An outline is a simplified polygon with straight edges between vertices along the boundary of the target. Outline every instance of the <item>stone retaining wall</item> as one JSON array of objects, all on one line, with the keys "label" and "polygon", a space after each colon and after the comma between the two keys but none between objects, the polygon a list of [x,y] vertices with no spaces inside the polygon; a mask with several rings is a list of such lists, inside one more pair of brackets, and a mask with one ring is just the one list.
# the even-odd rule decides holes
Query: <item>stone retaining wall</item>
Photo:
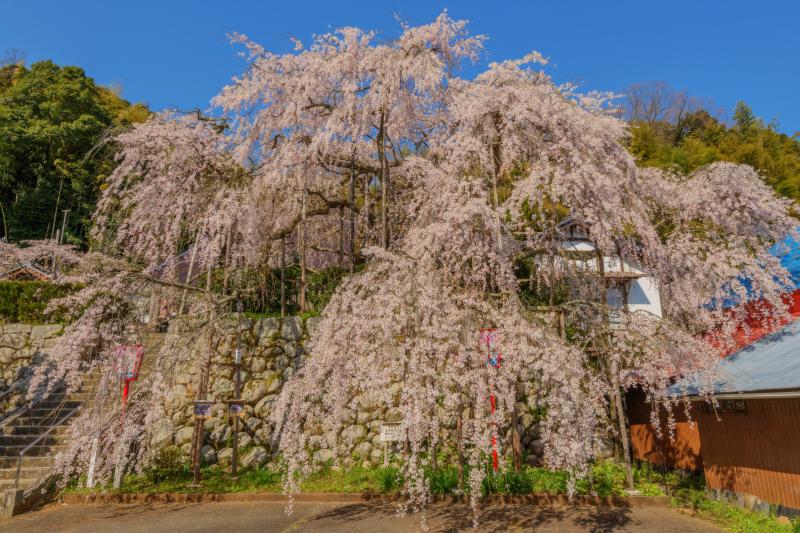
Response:
[{"label": "stone retaining wall", "polygon": [[[30,368],[44,358],[46,350],[54,344],[55,340],[63,331],[63,325],[35,325],[15,323],[0,325],[0,394],[4,394],[10,387],[21,388],[30,373]],[[2,405],[8,405],[9,398],[2,400]]]},{"label": "stone retaining wall", "polygon": [[[303,320],[299,317],[288,317],[283,320],[277,318],[243,319],[241,323],[241,338],[244,349],[241,374],[242,396],[245,402],[245,416],[240,423],[239,443],[241,463],[245,466],[266,464],[277,453],[276,444],[269,439],[272,431],[268,421],[272,407],[285,382],[304,364],[319,317],[313,317]],[[402,414],[398,408],[370,404],[355,397],[349,422],[338,434],[309,431],[315,462],[322,463],[333,458],[337,443],[350,442],[347,463],[376,464],[383,462],[384,449],[379,438],[382,423],[400,422]],[[229,462],[231,457],[232,426],[226,416],[226,400],[233,398],[234,382],[233,354],[235,346],[237,320],[231,316],[222,323],[222,337],[216,341],[212,357],[208,399],[214,401],[211,418],[205,421],[203,457],[207,463]],[[0,328],[0,395],[13,386],[20,391],[0,401],[0,407],[4,410],[18,402],[24,395],[31,367],[46,358],[46,351],[63,331],[63,325],[4,324]],[[196,365],[176,373],[174,390],[164,408],[165,416],[150,428],[150,442],[157,448],[174,445],[189,453],[193,433],[192,401],[195,397],[199,375]],[[524,460],[531,465],[540,465],[543,447],[539,437],[539,427],[535,414],[535,406],[520,402],[518,408]],[[196,362],[208,347],[207,340],[198,340]],[[501,450],[509,452],[508,446],[501,440]],[[179,331],[181,324],[177,321],[172,327]],[[398,394],[401,387],[398,382],[393,387]]]},{"label": "stone retaining wall", "polygon": [[[304,321],[299,317],[288,317],[282,321],[276,318],[242,319],[242,343],[246,346],[242,361],[242,397],[246,403],[245,416],[240,424],[239,443],[241,464],[245,466],[263,465],[277,453],[276,443],[270,441],[271,429],[268,420],[273,405],[284,384],[305,362],[310,341],[320,319],[315,316]],[[355,397],[349,423],[337,434],[310,431],[310,442],[316,463],[332,460],[337,443],[350,442],[349,457],[344,463],[379,464],[383,462],[384,449],[379,437],[381,424],[401,421],[401,410],[387,406],[368,405]],[[232,429],[226,416],[226,400],[233,398],[234,380],[233,363],[236,333],[236,320],[230,317],[222,327],[223,337],[216,345],[212,356],[208,399],[213,400],[212,417],[206,420],[202,456],[207,463],[230,462]],[[165,417],[154,425],[150,433],[151,444],[158,448],[174,444],[189,454],[194,429],[191,403],[195,396],[199,376],[196,367],[176,375],[177,386],[171,399],[165,407]],[[539,435],[539,425],[535,415],[535,406],[520,402],[518,408],[524,461],[532,465],[540,465],[543,448]],[[198,346],[198,355],[209,346],[203,339]],[[501,450],[510,454],[510,449],[501,441]],[[401,387],[398,383],[393,386],[398,393]]]}]

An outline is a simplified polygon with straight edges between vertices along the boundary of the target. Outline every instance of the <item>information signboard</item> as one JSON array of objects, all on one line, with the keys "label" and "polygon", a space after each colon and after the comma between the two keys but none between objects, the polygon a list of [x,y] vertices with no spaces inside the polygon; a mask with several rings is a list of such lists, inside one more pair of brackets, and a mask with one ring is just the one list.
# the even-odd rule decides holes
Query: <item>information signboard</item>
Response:
[{"label": "information signboard", "polygon": [[210,417],[211,413],[211,409],[212,401],[208,400],[196,400],[193,402],[194,406],[194,414],[195,418],[200,419],[205,419]]},{"label": "information signboard", "polygon": [[380,441],[385,443],[392,442],[397,442],[403,440],[403,435],[402,428],[400,423],[386,423],[381,425],[380,432]]},{"label": "information signboard", "polygon": [[244,399],[232,399],[225,402],[228,404],[228,415],[232,417],[243,417],[245,413],[244,408]]}]

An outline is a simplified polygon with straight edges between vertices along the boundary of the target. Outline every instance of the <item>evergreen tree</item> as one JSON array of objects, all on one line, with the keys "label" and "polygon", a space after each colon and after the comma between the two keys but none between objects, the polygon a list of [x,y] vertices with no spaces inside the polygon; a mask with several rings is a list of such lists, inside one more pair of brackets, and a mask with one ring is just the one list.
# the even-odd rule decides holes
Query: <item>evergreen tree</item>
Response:
[{"label": "evergreen tree", "polygon": [[0,67],[0,198],[9,238],[13,240],[38,239],[54,234],[53,226],[60,228],[64,209],[70,209],[65,240],[83,246],[102,181],[114,167],[113,154],[109,149],[93,150],[107,129],[145,120],[150,113],[143,104],[131,105],[111,90],[97,85],[81,68],[73,66],[61,67],[50,61],[41,61],[28,68],[18,63]]},{"label": "evergreen tree", "polygon": [[750,107],[740,100],[736,105],[734,113],[734,120],[738,129],[744,132],[749,130],[756,124],[756,119]]}]

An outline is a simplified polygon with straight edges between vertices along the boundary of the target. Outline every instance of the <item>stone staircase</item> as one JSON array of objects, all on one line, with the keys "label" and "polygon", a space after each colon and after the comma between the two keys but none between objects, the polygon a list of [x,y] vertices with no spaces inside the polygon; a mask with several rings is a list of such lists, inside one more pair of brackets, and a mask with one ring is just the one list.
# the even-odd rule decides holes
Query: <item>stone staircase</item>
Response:
[{"label": "stone staircase", "polygon": [[[80,392],[69,394],[57,392],[44,401],[37,404],[29,409],[25,409],[3,421],[0,426],[0,492],[15,488],[16,475],[20,452],[25,452],[21,462],[19,488],[26,489],[48,475],[52,470],[56,455],[64,446],[64,441],[69,420],[75,413],[75,409],[90,397],[88,392]],[[94,386],[91,382],[84,385],[84,391],[86,386]]]},{"label": "stone staircase", "polygon": [[132,382],[132,391],[144,379],[149,376],[152,371],[155,364],[156,356],[160,350],[166,335],[165,333],[159,333],[151,332],[143,335],[142,342],[144,352],[140,368],[137,382]]},{"label": "stone staircase", "polygon": [[[89,399],[100,378],[99,370],[96,370],[84,377],[83,385],[79,391],[68,394],[64,392],[56,392],[45,400],[27,409],[23,409],[0,420],[0,492],[15,488],[26,490],[34,486],[52,473],[56,456],[65,446],[66,431],[72,417],[77,413],[76,409]],[[142,340],[144,354],[139,374],[139,380],[144,379],[151,371],[155,355],[159,350],[165,335],[158,333],[145,333]],[[21,462],[19,485],[15,485],[19,455],[25,449]],[[132,382],[131,393],[137,388],[139,382]]]}]

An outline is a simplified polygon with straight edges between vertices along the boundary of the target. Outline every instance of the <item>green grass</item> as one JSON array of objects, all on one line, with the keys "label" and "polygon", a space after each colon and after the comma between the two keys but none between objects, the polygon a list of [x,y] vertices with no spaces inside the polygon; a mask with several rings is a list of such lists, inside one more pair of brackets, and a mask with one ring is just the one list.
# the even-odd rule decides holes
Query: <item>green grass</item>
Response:
[{"label": "green grass", "polygon": [[349,468],[337,470],[328,467],[320,470],[302,481],[300,487],[302,492],[347,493],[382,492],[382,468],[366,468],[357,466]]},{"label": "green grass", "polygon": [[677,487],[671,499],[671,506],[687,511],[691,511],[694,515],[713,522],[725,530],[734,533],[800,533],[800,519],[795,519],[789,524],[782,524],[778,522],[775,516],[750,511],[722,501],[706,498],[701,483],[688,486],[681,486]]},{"label": "green grass", "polygon": [[[101,491],[109,493],[207,493],[282,492],[282,472],[266,468],[242,469],[237,480],[230,479],[229,469],[215,465],[202,468],[201,487],[189,487],[193,477],[189,467],[176,455],[164,454],[157,466],[138,475],[125,476],[122,487],[116,490],[109,487],[82,488],[76,480],[65,488],[65,492],[86,494]],[[643,496],[671,496],[671,506],[713,522],[727,531],[738,533],[800,533],[800,518],[787,525],[778,523],[776,517],[748,511],[724,502],[709,499],[705,497],[702,477],[674,472],[657,472],[644,464],[633,471],[636,488]],[[300,483],[301,492],[334,493],[355,493],[372,492],[390,494],[400,492],[403,484],[401,470],[395,465],[376,468],[355,467],[339,469],[326,466]],[[524,466],[519,472],[508,470],[487,475],[481,488],[482,495],[497,494],[521,495],[526,494],[563,494],[567,492],[568,473]],[[621,496],[625,494],[625,476],[622,466],[610,460],[594,464],[589,478],[578,481],[576,488],[578,494],[594,494],[600,496]],[[451,494],[458,488],[457,467],[449,465],[433,470],[427,467],[425,471],[433,494]],[[468,486],[460,489],[468,493]]]},{"label": "green grass", "polygon": [[182,472],[173,472],[168,474],[148,472],[140,475],[125,475],[120,489],[114,489],[109,486],[98,488],[89,489],[82,487],[76,482],[69,485],[65,488],[65,492],[84,494],[99,492],[126,494],[139,493],[229,493],[252,492],[281,492],[281,473],[260,468],[241,470],[237,480],[231,480],[229,470],[214,466],[201,469],[201,487],[189,487],[193,480],[193,475],[187,466]]},{"label": "green grass", "polygon": [[[152,465],[141,474],[125,476],[121,488],[116,490],[106,487],[100,489],[108,492],[129,493],[197,492],[204,493],[249,492],[281,492],[282,473],[278,470],[265,468],[242,469],[237,480],[230,480],[229,469],[214,465],[202,468],[202,487],[190,487],[194,475],[179,452],[170,453],[167,449]],[[302,481],[300,487],[303,492],[356,493],[365,492],[393,493],[401,490],[403,483],[402,474],[397,465],[375,468],[354,467],[338,469],[326,466]],[[482,485],[482,494],[563,494],[567,492],[568,473],[524,466],[518,473],[510,469],[488,474]],[[591,479],[582,480],[577,483],[577,493],[607,496],[624,494],[624,474],[621,466],[606,460],[593,466]],[[457,467],[450,465],[435,469],[425,468],[432,494],[450,494],[459,489],[468,493],[468,486],[459,487]],[[662,495],[663,491],[651,482],[643,480],[636,486],[648,495]],[[81,488],[76,480],[67,487],[66,491],[84,493],[98,491]],[[465,471],[464,478],[468,479],[469,472]]]},{"label": "green grass", "polygon": [[[282,492],[282,473],[264,468],[244,469],[240,471],[237,481],[231,479],[229,468],[223,468],[215,465],[201,469],[201,487],[189,487],[193,480],[193,475],[187,465],[178,470],[147,471],[139,475],[126,475],[120,488],[114,489],[108,486],[100,488],[87,489],[76,481],[66,487],[64,492],[86,494],[101,491],[120,494],[141,493],[228,493],[255,492]],[[301,482],[301,492],[359,493],[367,491],[388,493],[397,491],[401,485],[397,482],[397,470],[393,469],[353,467],[339,470],[324,468]]]}]

